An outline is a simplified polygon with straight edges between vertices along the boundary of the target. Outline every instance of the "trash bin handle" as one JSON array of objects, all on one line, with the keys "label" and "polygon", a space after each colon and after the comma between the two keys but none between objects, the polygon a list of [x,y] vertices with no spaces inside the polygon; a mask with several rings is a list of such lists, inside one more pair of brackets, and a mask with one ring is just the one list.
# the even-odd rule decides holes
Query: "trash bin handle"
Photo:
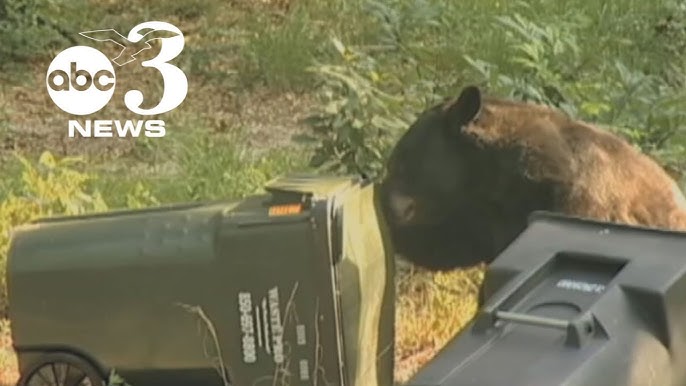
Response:
[{"label": "trash bin handle", "polygon": [[519,313],[504,311],[496,311],[495,314],[496,319],[517,323],[537,326],[548,327],[566,330],[570,326],[570,321],[566,320],[539,316]]},{"label": "trash bin handle", "polygon": [[597,329],[597,321],[591,312],[587,312],[571,320],[566,320],[514,312],[497,310],[483,311],[479,313],[474,322],[472,329],[473,333],[483,333],[492,330],[496,325],[496,321],[501,321],[542,327],[553,328],[566,331],[565,345],[578,348],[590,340],[594,335]]}]

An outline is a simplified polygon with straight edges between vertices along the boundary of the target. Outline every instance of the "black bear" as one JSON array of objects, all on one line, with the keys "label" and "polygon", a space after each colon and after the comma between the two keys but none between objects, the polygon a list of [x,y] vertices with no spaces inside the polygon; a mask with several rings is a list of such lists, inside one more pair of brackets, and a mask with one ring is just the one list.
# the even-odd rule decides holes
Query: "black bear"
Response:
[{"label": "black bear", "polygon": [[553,108],[529,103],[485,97],[477,87],[469,86],[463,89],[459,97],[423,112],[396,144],[388,162],[386,176],[382,183],[382,201],[396,252],[415,264],[433,270],[443,270],[490,262],[526,227],[529,214],[536,210],[546,210],[585,218],[686,231],[686,200],[672,178],[654,161],[618,136],[587,123],[575,120]]}]

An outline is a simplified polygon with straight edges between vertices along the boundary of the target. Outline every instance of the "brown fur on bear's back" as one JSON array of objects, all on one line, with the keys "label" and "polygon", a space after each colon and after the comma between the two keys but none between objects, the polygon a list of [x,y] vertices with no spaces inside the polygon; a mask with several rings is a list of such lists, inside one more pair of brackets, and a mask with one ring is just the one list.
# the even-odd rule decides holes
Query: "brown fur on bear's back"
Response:
[{"label": "brown fur on bear's back", "polygon": [[653,160],[639,151],[619,136],[584,122],[573,120],[561,112],[545,106],[490,98],[485,100],[478,118],[464,129],[465,133],[490,146],[499,147],[516,147],[522,150],[524,158],[524,167],[528,176],[535,180],[555,181],[557,209],[566,214],[609,221],[679,230],[686,230],[686,209],[683,196],[672,178]]}]

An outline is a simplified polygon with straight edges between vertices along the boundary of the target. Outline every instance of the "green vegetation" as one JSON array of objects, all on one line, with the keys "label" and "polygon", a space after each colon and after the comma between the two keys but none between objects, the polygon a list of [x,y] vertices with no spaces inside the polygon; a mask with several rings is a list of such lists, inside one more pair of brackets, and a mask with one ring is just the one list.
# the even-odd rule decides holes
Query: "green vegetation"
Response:
[{"label": "green vegetation", "polygon": [[[101,210],[117,207],[139,207],[179,201],[242,197],[258,190],[266,180],[289,171],[317,169],[335,173],[363,173],[375,177],[383,173],[383,163],[392,144],[418,112],[444,98],[454,96],[466,84],[479,84],[493,94],[554,105],[574,116],[609,127],[664,163],[679,177],[686,168],[686,70],[686,2],[674,0],[653,1],[621,0],[594,2],[583,0],[533,0],[528,2],[497,0],[314,0],[250,1],[188,0],[174,1],[17,0],[0,2],[0,244],[0,268],[5,258],[8,229],[38,216]],[[123,33],[143,20],[166,20],[178,26],[186,36],[186,49],[176,61],[190,79],[188,98],[178,109],[162,117],[167,123],[167,136],[161,139],[107,140],[66,140],[66,119],[43,93],[45,71],[52,56],[68,46],[85,43],[76,32],[100,28],[114,28]],[[452,302],[429,294],[433,309],[420,324],[407,316],[423,314],[412,308],[428,302],[415,302],[399,311],[408,324],[398,330],[415,331],[399,338],[401,359],[439,347],[463,322],[438,327],[436,307],[446,310]],[[118,75],[118,84],[140,86],[153,99],[160,94],[157,78],[135,73]],[[114,102],[103,111],[103,116],[136,119]],[[442,334],[423,334],[415,329],[429,325]],[[309,117],[294,123],[293,115]],[[461,303],[461,309],[472,310],[472,305]]]}]

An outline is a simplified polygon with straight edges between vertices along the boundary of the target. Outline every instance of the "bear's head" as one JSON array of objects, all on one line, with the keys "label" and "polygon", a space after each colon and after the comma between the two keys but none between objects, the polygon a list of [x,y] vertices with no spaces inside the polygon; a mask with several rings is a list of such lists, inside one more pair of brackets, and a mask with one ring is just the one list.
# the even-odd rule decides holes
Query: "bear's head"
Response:
[{"label": "bear's head", "polygon": [[529,212],[537,206],[546,207],[534,196],[542,187],[531,185],[523,179],[517,161],[522,153],[519,149],[487,145],[467,129],[500,122],[487,108],[488,100],[484,99],[478,87],[470,86],[464,88],[457,99],[434,107],[422,113],[398,141],[389,158],[385,177],[381,185],[383,210],[389,226],[394,247],[399,254],[418,265],[435,271],[469,266],[482,262],[489,262],[524,229]]},{"label": "bear's head", "polygon": [[387,165],[386,178],[383,183],[389,219],[392,225],[399,226],[427,225],[442,222],[450,213],[453,206],[458,204],[456,193],[464,190],[469,166],[462,161],[473,151],[474,144],[469,142],[460,132],[461,128],[477,118],[481,109],[481,94],[478,88],[470,86],[464,89],[457,101],[449,106],[439,105],[422,113],[395,145]]}]

